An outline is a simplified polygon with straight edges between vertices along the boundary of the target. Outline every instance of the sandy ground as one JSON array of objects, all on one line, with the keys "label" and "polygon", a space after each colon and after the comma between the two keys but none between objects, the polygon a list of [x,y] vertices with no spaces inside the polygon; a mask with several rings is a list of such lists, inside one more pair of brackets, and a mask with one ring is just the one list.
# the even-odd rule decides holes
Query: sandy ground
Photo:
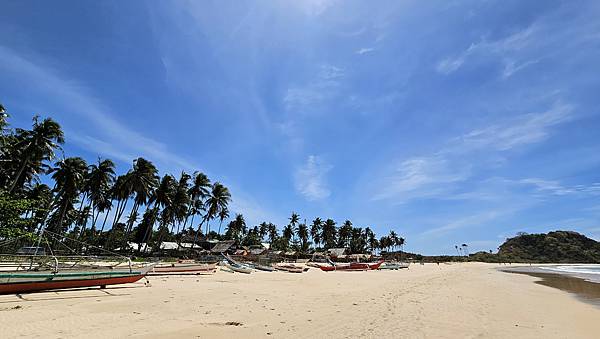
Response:
[{"label": "sandy ground", "polygon": [[13,295],[0,296],[0,311],[1,337],[90,338],[292,338],[381,338],[598,338],[600,331],[600,309],[580,301],[563,291],[533,283],[536,278],[524,275],[499,272],[496,265],[471,263],[438,266],[434,264],[411,266],[410,270],[363,272],[323,272],[313,269],[303,274],[257,272],[247,275],[219,272],[211,276],[185,276],[151,277],[151,288],[141,282],[102,290],[94,289],[24,294],[21,298]]}]

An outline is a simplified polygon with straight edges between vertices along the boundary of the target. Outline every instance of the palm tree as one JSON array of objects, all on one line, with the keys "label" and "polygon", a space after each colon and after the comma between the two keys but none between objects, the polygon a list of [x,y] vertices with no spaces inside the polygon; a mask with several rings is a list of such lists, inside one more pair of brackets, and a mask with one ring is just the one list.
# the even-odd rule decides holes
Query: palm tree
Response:
[{"label": "palm tree", "polygon": [[276,225],[269,223],[268,226],[268,234],[270,246],[272,247],[274,241],[277,239],[278,235],[278,231]]},{"label": "palm tree", "polygon": [[464,243],[461,246],[463,250],[464,255],[467,256],[468,256],[468,245]]},{"label": "palm tree", "polygon": [[262,242],[265,236],[268,234],[269,230],[269,226],[266,222],[262,222],[259,226],[259,236]]},{"label": "palm tree", "polygon": [[322,237],[321,236],[321,230],[323,222],[322,221],[319,217],[318,217],[313,220],[310,231],[311,238],[313,239],[314,246],[317,247],[320,245]]},{"label": "palm tree", "polygon": [[[165,229],[171,221],[171,207],[177,186],[177,182],[172,175],[164,175],[154,193],[150,198],[150,203],[155,210],[156,215],[158,215],[158,208],[163,208],[159,222],[159,232],[157,244],[159,249],[162,240],[161,238]],[[147,228],[147,229],[143,238],[148,240],[148,232],[154,227]]]},{"label": "palm tree", "polygon": [[366,227],[365,230],[365,234],[366,242],[368,245],[370,251],[372,254],[377,247],[378,245],[378,242],[374,232],[368,227]]},{"label": "palm tree", "polygon": [[117,200],[117,204],[113,221],[112,226],[113,227],[118,223],[126,207],[128,201],[130,197],[133,192],[131,188],[128,184],[128,174],[117,176],[115,183],[112,188],[112,194],[111,198]]},{"label": "palm tree", "polygon": [[395,251],[395,248],[398,242],[398,237],[397,233],[393,230],[391,230],[389,234],[390,245],[392,246],[392,251]]},{"label": "palm tree", "polygon": [[63,223],[67,212],[73,209],[73,203],[83,187],[84,179],[87,169],[87,165],[83,159],[78,157],[74,157],[64,159],[58,162],[53,170],[52,178],[55,180],[55,190],[56,194],[55,201],[55,205],[58,209],[58,221],[53,230],[57,233],[63,232],[64,228]]},{"label": "palm tree", "polygon": [[106,159],[104,160],[98,159],[98,163],[90,165],[87,183],[87,190],[89,193],[89,205],[92,209],[92,229],[95,230],[95,226],[100,213],[106,211],[109,207],[107,203],[111,201],[108,197],[108,193],[115,179],[115,164],[110,160]]},{"label": "palm tree", "polygon": [[[179,234],[180,225],[187,218],[191,202],[191,198],[188,193],[189,189],[189,181],[191,178],[191,176],[183,171],[178,182],[173,202],[174,208],[174,217],[177,222],[177,230],[176,234]],[[173,231],[174,225],[172,225],[171,233]]]},{"label": "palm tree", "polygon": [[322,239],[324,246],[325,250],[326,249],[334,248],[336,245],[336,234],[337,236],[336,223],[331,219],[327,219],[323,225],[322,232]]},{"label": "palm tree", "polygon": [[343,225],[339,228],[338,246],[343,247],[349,247],[350,240],[352,233],[352,225],[351,221],[347,220],[346,220]]},{"label": "palm tree", "polygon": [[220,211],[227,208],[229,201],[231,201],[231,195],[229,191],[225,186],[218,182],[213,184],[210,196],[205,203],[207,212],[204,218],[207,224],[206,228],[207,230],[206,234],[208,235],[210,228],[210,220],[214,219],[218,215]]},{"label": "palm tree", "polygon": [[125,190],[131,192],[134,196],[134,205],[131,211],[125,234],[126,241],[131,231],[136,218],[133,217],[138,215],[138,210],[142,205],[146,205],[153,191],[158,185],[159,178],[157,168],[149,161],[141,157],[134,160],[132,170],[127,174],[126,179]]},{"label": "palm tree", "polygon": [[[193,226],[194,216],[204,210],[204,206],[205,200],[209,195],[211,186],[209,178],[205,174],[201,172],[195,172],[194,174],[192,187],[190,189],[189,193],[191,200],[189,207],[188,213],[184,222],[184,229],[187,225],[187,221],[191,215],[191,225]],[[228,214],[226,218],[229,218]]]},{"label": "palm tree", "polygon": [[246,223],[244,218],[242,214],[236,214],[234,221],[230,222],[228,228],[226,232],[226,237],[235,240],[239,244],[241,243],[246,227]]},{"label": "palm tree", "polygon": [[218,216],[219,218],[219,226],[218,233],[220,237],[221,232],[221,228],[222,224],[225,219],[229,218],[229,212],[228,208],[223,208],[225,209],[221,209]]},{"label": "palm tree", "polygon": [[296,241],[295,237],[296,233],[296,226],[299,222],[299,215],[294,212],[293,212],[290,218],[289,217],[290,222],[289,225],[291,228],[291,237],[293,241],[291,242],[295,243]]},{"label": "palm tree", "polygon": [[303,252],[307,251],[308,247],[308,242],[309,234],[307,225],[304,223],[298,224],[298,228],[297,232],[300,242],[301,251]]},{"label": "palm tree", "polygon": [[33,126],[32,130],[16,129],[16,136],[17,142],[14,146],[18,151],[20,159],[16,167],[16,171],[9,186],[8,192],[11,193],[18,187],[22,187],[27,182],[34,179],[48,167],[45,163],[52,160],[55,157],[54,150],[60,147],[64,142],[64,136],[59,124],[50,118],[46,118],[39,123],[37,115],[33,120]]}]

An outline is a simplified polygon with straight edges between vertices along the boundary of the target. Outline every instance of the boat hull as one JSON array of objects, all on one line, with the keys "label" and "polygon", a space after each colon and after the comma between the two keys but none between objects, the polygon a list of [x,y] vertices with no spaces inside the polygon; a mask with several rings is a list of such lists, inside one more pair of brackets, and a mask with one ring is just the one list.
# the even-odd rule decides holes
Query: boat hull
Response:
[{"label": "boat hull", "polygon": [[130,283],[134,283],[143,278],[146,274],[137,274],[133,275],[113,276],[108,276],[100,278],[93,278],[89,279],[81,278],[37,281],[20,281],[0,284],[0,294],[17,294],[27,292],[32,292],[50,290],[75,288],[101,286],[113,285]]},{"label": "boat hull", "polygon": [[149,272],[149,275],[174,274],[181,273],[213,273],[216,269],[216,264],[173,264],[169,265],[155,266],[151,272]]}]

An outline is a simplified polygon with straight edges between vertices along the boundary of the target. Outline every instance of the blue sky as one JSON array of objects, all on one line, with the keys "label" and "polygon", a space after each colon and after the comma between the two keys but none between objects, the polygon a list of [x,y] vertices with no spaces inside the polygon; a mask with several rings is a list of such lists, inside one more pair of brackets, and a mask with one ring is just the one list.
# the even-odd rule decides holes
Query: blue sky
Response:
[{"label": "blue sky", "polygon": [[66,130],[65,153],[93,161],[99,156],[113,158],[124,173],[134,157],[143,156],[156,163],[163,173],[200,170],[229,186],[233,194],[232,212],[243,213],[250,225],[266,220],[283,226],[293,210],[309,221],[315,217],[352,220],[356,226],[369,226],[382,234],[394,229],[407,239],[407,250],[430,254],[453,253],[455,244],[470,243],[471,251],[492,249],[517,232],[542,232],[558,229],[572,229],[600,239],[600,2],[590,1],[371,1],[308,0],[304,1],[81,1],[12,1],[0,3],[0,100],[10,111],[14,126],[28,126],[33,113],[56,118]]}]

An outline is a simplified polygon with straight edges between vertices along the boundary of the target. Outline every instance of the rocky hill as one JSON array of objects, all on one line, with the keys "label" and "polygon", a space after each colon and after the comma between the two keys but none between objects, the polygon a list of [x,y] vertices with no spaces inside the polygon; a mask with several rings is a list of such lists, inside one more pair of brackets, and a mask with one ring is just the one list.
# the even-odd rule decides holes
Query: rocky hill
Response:
[{"label": "rocky hill", "polygon": [[498,256],[507,261],[520,262],[572,263],[600,263],[600,243],[583,235],[576,232],[568,231],[554,231],[547,234],[522,234],[509,239],[499,247]]}]

